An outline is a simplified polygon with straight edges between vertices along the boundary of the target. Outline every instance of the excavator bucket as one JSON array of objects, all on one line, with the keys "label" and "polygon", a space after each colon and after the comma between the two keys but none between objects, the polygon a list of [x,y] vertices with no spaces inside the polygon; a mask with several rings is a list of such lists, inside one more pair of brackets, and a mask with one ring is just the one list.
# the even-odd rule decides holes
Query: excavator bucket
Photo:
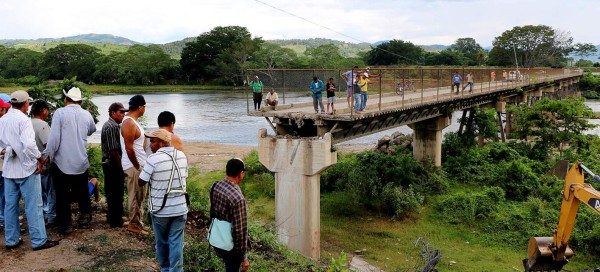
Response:
[{"label": "excavator bucket", "polygon": [[573,252],[570,247],[566,246],[564,257],[565,258],[557,259],[555,255],[557,251],[555,246],[553,243],[553,237],[534,237],[529,239],[528,250],[528,258],[523,260],[524,267],[526,272],[533,271],[560,271],[564,265],[568,263],[568,258],[573,257]]}]

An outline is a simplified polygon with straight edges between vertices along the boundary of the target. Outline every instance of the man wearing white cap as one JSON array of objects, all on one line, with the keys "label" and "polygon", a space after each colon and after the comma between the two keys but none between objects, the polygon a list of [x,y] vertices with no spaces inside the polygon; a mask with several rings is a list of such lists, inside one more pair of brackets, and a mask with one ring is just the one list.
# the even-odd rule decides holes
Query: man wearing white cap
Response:
[{"label": "man wearing white cap", "polygon": [[14,250],[24,242],[20,237],[19,214],[19,196],[21,195],[24,201],[30,239],[34,251],[53,247],[59,245],[57,241],[48,240],[43,217],[40,173],[42,169],[43,161],[41,154],[37,147],[32,123],[26,114],[31,99],[27,92],[20,90],[11,94],[12,109],[0,119],[0,148],[5,157],[3,173],[5,193],[5,248]]},{"label": "man wearing white cap", "polygon": [[78,228],[89,228],[91,221],[91,204],[88,192],[88,175],[89,163],[87,155],[87,137],[96,131],[95,123],[91,114],[87,111],[81,108],[82,94],[80,88],[74,87],[67,92],[63,90],[66,106],[56,110],[53,115],[50,136],[43,154],[51,159],[52,163],[50,170],[54,182],[56,197],[56,211],[59,230],[62,234],[69,234],[73,231],[69,195],[77,200],[79,208]]}]

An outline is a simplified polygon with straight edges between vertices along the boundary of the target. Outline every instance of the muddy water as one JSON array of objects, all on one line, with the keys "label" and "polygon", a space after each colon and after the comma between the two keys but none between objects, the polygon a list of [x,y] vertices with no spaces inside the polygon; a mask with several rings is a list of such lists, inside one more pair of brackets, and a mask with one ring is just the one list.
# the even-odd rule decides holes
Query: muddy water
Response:
[{"label": "muddy water", "polygon": [[[156,121],[159,113],[166,110],[173,112],[176,117],[175,131],[185,142],[211,142],[227,144],[256,146],[258,141],[258,129],[267,128],[268,133],[273,133],[265,119],[257,117],[247,117],[247,105],[245,92],[237,91],[200,91],[195,93],[174,94],[170,93],[153,93],[144,95],[147,102],[146,109],[142,124],[147,129],[154,129],[158,127]],[[127,102],[132,95],[104,95],[97,96],[92,99],[98,106],[100,113],[97,132],[88,139],[92,143],[99,143],[101,126],[108,118],[107,108],[112,102],[120,102],[127,106]],[[379,138],[397,131],[404,133],[412,133],[411,129],[405,126],[344,142],[344,144],[375,144]],[[286,103],[310,102],[311,98],[302,93],[286,93]],[[461,111],[454,112],[452,125],[445,129],[444,133],[458,130]],[[600,101],[589,101],[585,103],[595,111],[600,111]],[[600,127],[589,133],[600,133]],[[592,123],[600,124],[600,120],[591,120]],[[253,108],[251,100],[249,107]]]}]

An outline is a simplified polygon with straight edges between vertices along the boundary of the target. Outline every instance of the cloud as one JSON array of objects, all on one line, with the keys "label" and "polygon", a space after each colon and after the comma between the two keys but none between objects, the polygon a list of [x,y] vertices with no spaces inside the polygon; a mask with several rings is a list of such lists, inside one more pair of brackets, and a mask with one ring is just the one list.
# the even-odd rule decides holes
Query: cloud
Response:
[{"label": "cloud", "polygon": [[576,42],[600,43],[593,19],[600,8],[600,1],[580,0],[565,1],[549,0],[543,2],[528,0],[465,0],[461,1],[447,0],[408,0],[404,1],[382,0],[368,2],[355,0],[344,1],[336,0],[307,0],[302,2],[285,0],[204,0],[200,1],[184,0],[161,1],[157,0],[115,0],[93,1],[58,0],[49,1],[29,0],[0,2],[0,39],[59,37],[88,33],[106,33],[125,37],[139,42],[164,43],[198,35],[219,26],[237,25],[247,27],[252,34],[266,39],[327,38],[352,42],[362,41],[371,43],[382,40],[397,39],[410,41],[416,44],[453,43],[457,38],[472,37],[483,46],[489,46],[495,37],[515,26],[530,24],[544,24],[559,29],[571,32]]}]

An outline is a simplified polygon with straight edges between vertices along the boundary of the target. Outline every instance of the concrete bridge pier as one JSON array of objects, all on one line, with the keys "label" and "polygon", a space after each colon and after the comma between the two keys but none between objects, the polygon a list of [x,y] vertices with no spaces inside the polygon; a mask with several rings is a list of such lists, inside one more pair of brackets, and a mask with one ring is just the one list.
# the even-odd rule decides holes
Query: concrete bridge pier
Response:
[{"label": "concrete bridge pier", "polygon": [[322,138],[284,138],[267,135],[267,130],[263,127],[259,132],[259,160],[266,168],[275,173],[275,203],[278,240],[291,249],[305,256],[315,259],[320,258],[320,173],[337,162],[337,153],[332,150],[332,137],[330,133],[326,133]]},{"label": "concrete bridge pier", "polygon": [[442,136],[442,130],[451,124],[451,116],[442,116],[429,119],[408,125],[414,130],[413,153],[413,157],[417,160],[422,161],[429,158],[433,161],[436,166],[441,166]]}]

